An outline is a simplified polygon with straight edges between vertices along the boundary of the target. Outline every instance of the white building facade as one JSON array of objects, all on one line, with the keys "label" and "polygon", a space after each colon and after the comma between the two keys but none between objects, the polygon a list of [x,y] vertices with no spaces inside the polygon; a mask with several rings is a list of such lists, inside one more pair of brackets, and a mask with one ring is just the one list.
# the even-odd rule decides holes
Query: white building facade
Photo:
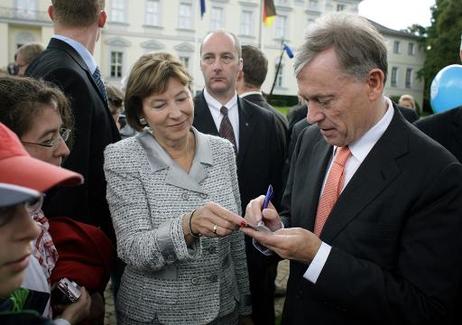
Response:
[{"label": "white building facade", "polygon": [[[269,92],[272,86],[277,65],[281,54],[283,41],[294,49],[302,42],[305,28],[324,13],[338,11],[357,13],[360,0],[275,0],[277,15],[272,27],[263,27],[261,13],[263,0],[206,0],[206,14],[201,18],[199,0],[106,0],[106,10],[108,14],[108,20],[95,50],[95,56],[106,81],[119,82],[128,74],[133,63],[144,53],[152,51],[166,51],[178,56],[188,68],[194,79],[194,91],[202,89],[204,84],[199,65],[199,49],[202,38],[210,31],[222,29],[234,32],[240,39],[242,43],[258,46],[263,50],[269,60],[269,71],[262,90]],[[46,12],[51,0],[0,0],[0,67],[6,67],[8,63],[13,62],[16,49],[22,44],[32,41],[41,42],[45,47],[53,33],[52,25]],[[386,92],[391,95],[406,93],[412,94],[421,105],[424,85],[416,80],[416,72],[423,66],[423,53],[412,35],[399,32],[395,34],[384,28],[382,32],[386,38],[389,49],[389,75]],[[293,75],[291,58],[284,54],[280,71],[275,83],[274,94],[295,96],[297,92],[296,81]],[[400,41],[400,52],[392,53],[394,41]],[[410,43],[414,41],[413,55],[406,55]],[[391,83],[391,74],[397,67],[395,83]],[[407,84],[407,75],[412,79]]]}]

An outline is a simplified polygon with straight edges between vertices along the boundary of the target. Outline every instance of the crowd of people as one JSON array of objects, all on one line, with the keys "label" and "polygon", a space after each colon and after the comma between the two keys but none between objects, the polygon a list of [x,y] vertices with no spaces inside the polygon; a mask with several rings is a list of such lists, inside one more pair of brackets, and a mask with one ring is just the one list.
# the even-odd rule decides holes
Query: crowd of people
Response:
[{"label": "crowd of people", "polygon": [[235,34],[221,30],[205,34],[200,47],[200,67],[206,87],[194,96],[191,89],[192,79],[185,66],[168,52],[146,53],[134,63],[123,87],[104,83],[93,53],[107,17],[102,0],[53,0],[48,11],[55,31],[46,49],[39,44],[27,44],[16,51],[17,76],[0,76],[0,324],[104,324],[104,292],[110,278],[118,324],[275,324],[274,297],[278,261],[291,260],[282,324],[460,324],[462,258],[458,250],[462,243],[462,107],[419,120],[412,95],[403,95],[397,104],[383,94],[388,71],[386,43],[374,27],[362,17],[338,13],[320,17],[309,29],[293,61],[300,105],[289,114],[289,120],[267,102],[261,90],[269,65],[261,49],[241,43]]}]

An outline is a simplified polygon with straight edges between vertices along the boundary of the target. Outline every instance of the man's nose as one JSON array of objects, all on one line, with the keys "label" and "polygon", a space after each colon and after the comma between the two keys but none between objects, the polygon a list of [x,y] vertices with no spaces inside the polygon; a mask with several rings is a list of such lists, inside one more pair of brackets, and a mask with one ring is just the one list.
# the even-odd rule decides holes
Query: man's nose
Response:
[{"label": "man's nose", "polygon": [[323,119],[324,119],[324,115],[317,105],[314,103],[310,103],[308,104],[307,105],[307,120],[309,124],[313,124],[317,123]]},{"label": "man's nose", "polygon": [[216,70],[221,70],[222,68],[222,66],[220,58],[216,58],[212,64],[213,69]]}]

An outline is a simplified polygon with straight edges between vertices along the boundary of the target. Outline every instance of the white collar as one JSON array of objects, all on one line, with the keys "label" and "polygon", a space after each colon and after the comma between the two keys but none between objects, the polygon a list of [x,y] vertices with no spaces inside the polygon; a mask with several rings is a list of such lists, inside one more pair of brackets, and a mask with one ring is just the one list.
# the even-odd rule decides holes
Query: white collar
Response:
[{"label": "white collar", "polygon": [[237,93],[226,103],[224,105],[222,104],[217,100],[208,92],[206,88],[203,89],[204,97],[209,107],[215,109],[219,111],[222,106],[224,106],[229,110],[233,108],[235,106],[237,106]]},{"label": "white collar", "polygon": [[262,97],[262,92],[260,91],[247,91],[249,92],[245,92],[240,95],[241,98],[251,95],[261,95]]},{"label": "white collar", "polygon": [[381,119],[361,137],[357,140],[348,146],[352,155],[361,162],[364,160],[374,146],[384,133],[388,127],[394,115],[394,110],[393,105],[391,101],[388,97],[384,97],[387,105],[387,110]]}]

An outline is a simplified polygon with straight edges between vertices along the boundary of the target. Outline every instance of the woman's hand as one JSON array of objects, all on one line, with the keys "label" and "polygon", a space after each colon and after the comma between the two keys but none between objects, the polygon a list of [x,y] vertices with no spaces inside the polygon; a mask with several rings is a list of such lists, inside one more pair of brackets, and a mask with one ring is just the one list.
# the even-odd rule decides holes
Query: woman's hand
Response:
[{"label": "woman's hand", "polygon": [[202,235],[208,237],[223,237],[228,235],[243,225],[245,225],[245,219],[238,215],[213,202],[208,202],[203,206],[196,209],[192,215],[189,215],[190,221],[188,218],[189,225],[191,226],[189,230],[193,235],[198,236]]}]

